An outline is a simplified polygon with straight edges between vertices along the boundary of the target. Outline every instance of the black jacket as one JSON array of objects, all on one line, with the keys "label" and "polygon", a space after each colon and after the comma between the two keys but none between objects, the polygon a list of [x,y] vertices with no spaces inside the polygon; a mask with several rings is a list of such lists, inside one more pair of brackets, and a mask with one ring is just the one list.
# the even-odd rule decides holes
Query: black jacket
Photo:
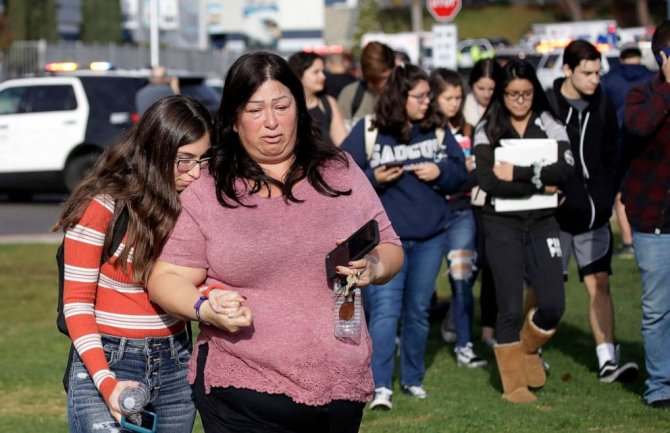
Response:
[{"label": "black jacket", "polygon": [[558,209],[556,217],[562,230],[575,234],[583,233],[597,228],[609,222],[617,189],[617,146],[619,131],[615,108],[599,87],[594,94],[587,98],[588,106],[581,112],[572,106],[561,93],[560,89],[565,78],[559,78],[554,83],[553,89],[548,91],[548,98],[560,120],[565,123],[575,161],[575,175],[564,187],[565,201]]}]

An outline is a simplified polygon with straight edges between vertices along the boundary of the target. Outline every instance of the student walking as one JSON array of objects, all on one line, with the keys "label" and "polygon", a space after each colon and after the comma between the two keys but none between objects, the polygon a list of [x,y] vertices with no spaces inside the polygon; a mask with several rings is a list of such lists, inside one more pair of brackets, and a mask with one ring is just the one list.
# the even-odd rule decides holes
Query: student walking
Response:
[{"label": "student walking", "polygon": [[[474,147],[477,173],[481,186],[488,194],[483,210],[486,251],[494,278],[499,312],[496,327],[497,343],[494,348],[504,392],[503,398],[514,403],[525,403],[537,400],[528,388],[541,388],[546,380],[545,370],[537,351],[553,336],[565,306],[559,231],[554,208],[497,212],[494,203],[497,198],[525,197],[534,194],[553,193],[572,176],[574,158],[571,153],[565,128],[552,116],[545,94],[530,63],[516,60],[508,63],[496,84],[490,107],[475,130]],[[558,142],[557,162],[547,165],[518,166],[504,161],[494,163],[494,150],[501,145],[500,140],[507,138],[551,138]],[[537,292],[537,306],[524,317],[523,288],[526,277]]]},{"label": "student walking", "polygon": [[393,226],[402,241],[405,259],[402,269],[392,280],[383,285],[371,285],[364,293],[369,320],[368,327],[373,342],[372,367],[375,384],[375,394],[369,408],[391,409],[396,332],[400,321],[400,381],[403,392],[420,399],[428,397],[423,385],[425,370],[424,357],[429,328],[429,309],[436,279],[440,269],[446,237],[445,227],[450,218],[451,210],[444,196],[458,191],[467,179],[463,153],[449,131],[444,134],[443,143],[438,143],[435,125],[424,121],[429,111],[431,96],[427,73],[415,65],[409,64],[395,68],[378,102],[372,127],[377,132],[368,154],[366,146],[366,122],[359,122],[341,145],[364,171],[377,192]]},{"label": "student walking", "polygon": [[548,96],[560,119],[565,123],[575,161],[575,175],[562,189],[565,199],[557,211],[563,257],[563,273],[567,281],[569,259],[574,252],[577,262],[580,280],[584,281],[589,297],[588,308],[589,320],[596,345],[596,353],[598,361],[598,379],[603,382],[624,381],[634,380],[638,374],[638,366],[634,362],[620,363],[618,346],[614,344],[614,309],[609,279],[613,249],[612,233],[609,223],[617,189],[617,147],[619,132],[615,109],[600,88],[601,53],[591,44],[583,40],[576,40],[567,45],[563,55],[563,70],[565,77],[557,79]]},{"label": "student walking", "polygon": [[[67,399],[68,421],[71,433],[81,433],[99,430],[118,431],[121,415],[118,400],[121,391],[138,383],[148,386],[151,396],[151,410],[157,414],[159,433],[181,433],[191,431],[195,417],[195,409],[186,375],[191,349],[184,322],[167,314],[149,299],[144,285],[180,212],[180,194],[207,168],[212,126],[209,113],[199,102],[184,96],[169,96],[151,105],[121,143],[109,148],[67,201],[56,227],[65,231],[64,250],[64,313],[68,330],[75,349],[69,380]],[[122,243],[109,259],[100,263],[109,243],[108,235],[123,211],[128,213],[128,228]]]},{"label": "student walking", "polygon": [[470,203],[470,190],[476,183],[473,158],[471,151],[472,126],[465,121],[462,110],[464,94],[462,80],[458,72],[439,67],[431,72],[429,80],[431,90],[434,94],[431,110],[435,123],[445,130],[450,131],[463,151],[469,176],[469,180],[459,192],[445,196],[452,212],[445,228],[446,233],[445,256],[448,267],[447,273],[452,291],[452,302],[450,309],[455,324],[456,338],[454,351],[458,365],[471,368],[487,366],[487,362],[476,354],[471,340],[474,306],[473,286],[476,275],[476,226]]}]

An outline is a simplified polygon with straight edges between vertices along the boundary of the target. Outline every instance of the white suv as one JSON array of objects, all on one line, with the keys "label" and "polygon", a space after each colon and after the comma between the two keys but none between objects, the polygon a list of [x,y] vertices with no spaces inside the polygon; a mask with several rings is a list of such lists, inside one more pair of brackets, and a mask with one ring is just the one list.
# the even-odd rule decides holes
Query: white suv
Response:
[{"label": "white suv", "polygon": [[[147,74],[129,72],[84,73],[56,76],[42,76],[7,80],[0,84],[0,193],[6,193],[12,198],[25,198],[36,192],[67,192],[74,188],[105,148],[118,141],[131,124],[138,120],[135,105],[135,93],[147,83]],[[211,112],[217,109],[220,96],[204,84],[203,78],[193,77],[180,77],[182,93],[192,96],[204,103]]]}]

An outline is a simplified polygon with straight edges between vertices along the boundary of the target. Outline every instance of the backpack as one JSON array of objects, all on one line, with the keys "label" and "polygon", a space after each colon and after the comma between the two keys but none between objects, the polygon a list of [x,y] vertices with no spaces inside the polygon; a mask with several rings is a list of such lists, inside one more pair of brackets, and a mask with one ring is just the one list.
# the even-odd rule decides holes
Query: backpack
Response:
[{"label": "backpack", "polygon": [[[374,146],[378,132],[376,127],[373,126],[374,115],[364,115],[364,122],[365,152],[367,160],[370,160],[372,156]],[[445,136],[445,130],[442,128],[436,128],[435,132],[438,144],[442,144]]]},{"label": "backpack", "polygon": [[[58,268],[59,291],[58,295],[57,314],[56,324],[59,331],[69,337],[69,333],[67,327],[63,311],[64,270],[64,239],[56,251],[56,261]],[[111,241],[107,250],[103,252],[100,265],[104,264],[114,253],[119,246],[127,230],[129,216],[128,209],[124,208],[114,224]],[[65,392],[67,393],[69,386],[69,376],[72,364],[74,351],[74,346],[71,342],[69,350],[68,359],[62,381]]]},{"label": "backpack", "polygon": [[[58,293],[57,316],[56,323],[59,331],[68,337],[69,335],[63,311],[64,272],[64,239],[56,253],[56,261],[58,268]],[[114,253],[119,246],[127,230],[128,225],[129,215],[127,208],[124,208],[114,224],[111,241],[107,250],[103,252],[100,265],[104,264]]]}]

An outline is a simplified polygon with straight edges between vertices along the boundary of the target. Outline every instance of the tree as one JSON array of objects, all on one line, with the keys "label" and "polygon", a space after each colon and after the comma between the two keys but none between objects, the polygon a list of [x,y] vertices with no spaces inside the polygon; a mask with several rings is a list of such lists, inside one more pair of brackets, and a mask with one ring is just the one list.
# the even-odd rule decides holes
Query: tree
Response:
[{"label": "tree", "polygon": [[359,14],[353,38],[353,43],[355,54],[357,56],[360,52],[360,45],[363,34],[369,32],[382,32],[383,30],[379,20],[380,7],[378,0],[359,0]]},{"label": "tree", "polygon": [[570,15],[572,21],[579,21],[583,20],[584,16],[582,6],[580,0],[561,0],[562,4],[567,8]]},{"label": "tree", "polygon": [[83,20],[81,30],[80,39],[84,42],[112,42],[116,43],[121,42],[122,38],[121,19],[121,7],[119,1],[99,0],[82,0],[82,14]]},{"label": "tree", "polygon": [[57,24],[56,13],[57,9],[55,0],[6,0],[6,8],[13,40],[35,40],[44,39],[50,41],[55,41],[59,39]]},{"label": "tree", "polygon": [[638,22],[640,26],[650,26],[652,21],[651,20],[649,8],[647,0],[636,0],[635,3]]}]

